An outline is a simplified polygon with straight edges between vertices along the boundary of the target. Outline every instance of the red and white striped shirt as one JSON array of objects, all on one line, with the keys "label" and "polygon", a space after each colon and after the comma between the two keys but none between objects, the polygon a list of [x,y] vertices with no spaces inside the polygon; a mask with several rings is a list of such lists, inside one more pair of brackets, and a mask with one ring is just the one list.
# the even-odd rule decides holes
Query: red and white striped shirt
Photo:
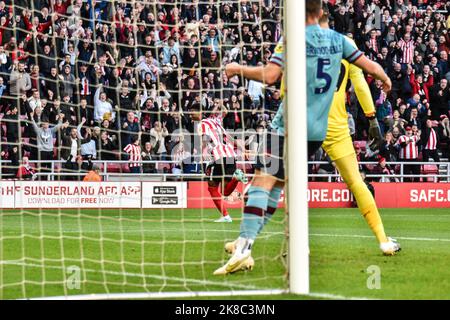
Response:
[{"label": "red and white striped shirt", "polygon": [[199,125],[198,129],[199,133],[202,137],[205,136],[209,138],[208,147],[208,153],[213,157],[215,161],[220,160],[224,158],[235,158],[236,154],[234,150],[234,146],[229,140],[227,136],[226,131],[223,127],[221,121],[221,117],[212,117],[207,119],[203,119]]},{"label": "red and white striped shirt", "polygon": [[436,150],[437,146],[437,138],[435,130],[432,127],[430,133],[426,146],[425,147],[426,150]]},{"label": "red and white striped shirt", "polygon": [[402,52],[402,56],[400,60],[400,63],[409,64],[411,64],[413,60],[415,47],[414,42],[411,40],[407,42],[405,42],[402,38],[398,43]]},{"label": "red and white striped shirt", "polygon": [[86,96],[86,95],[90,95],[91,93],[89,87],[89,82],[87,78],[85,77],[81,80],[82,82],[82,91],[81,95]]},{"label": "red and white striped shirt", "polygon": [[[401,147],[399,155],[400,159],[406,160],[410,160],[417,159],[418,157],[418,148],[417,143],[419,139],[419,137],[417,136],[413,136],[409,137],[405,135],[404,135],[399,138],[397,143],[401,145],[403,143],[407,143],[405,147]],[[410,141],[409,143],[407,142]]]},{"label": "red and white striped shirt", "polygon": [[129,156],[129,167],[140,167],[141,165],[142,160],[141,151],[141,147],[138,145],[132,144],[128,144],[124,149],[124,150]]},{"label": "red and white striped shirt", "polygon": [[371,48],[374,52],[379,53],[378,43],[376,38],[371,38],[369,41]]}]

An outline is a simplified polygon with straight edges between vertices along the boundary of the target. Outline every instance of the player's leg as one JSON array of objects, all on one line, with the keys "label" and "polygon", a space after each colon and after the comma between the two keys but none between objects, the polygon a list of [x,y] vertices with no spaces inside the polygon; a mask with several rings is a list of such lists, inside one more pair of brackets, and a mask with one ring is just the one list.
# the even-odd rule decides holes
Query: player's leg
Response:
[{"label": "player's leg", "polygon": [[[259,225],[259,230],[258,228],[257,235],[258,235],[262,232],[263,228],[270,222],[277,209],[282,192],[284,188],[284,181],[277,181],[272,189],[269,194],[268,204],[267,205],[267,209],[264,213],[264,218]],[[225,251],[229,254],[233,254],[235,251],[237,242],[237,238],[236,240],[229,242],[225,243]]]},{"label": "player's leg", "polygon": [[267,211],[271,190],[277,182],[277,178],[273,176],[261,173],[258,169],[247,193],[248,197],[246,204],[244,208],[243,217],[240,228],[240,234],[238,239],[233,243],[234,251],[233,255],[226,264],[215,271],[213,275],[224,275],[238,271],[246,268],[249,264],[248,260],[251,259],[251,250],[254,242],[260,230],[264,224],[264,216],[266,211]]},{"label": "player's leg", "polygon": [[342,177],[355,198],[361,213],[374,233],[380,243],[388,242],[384,229],[375,201],[371,193],[362,179],[358,169],[358,163],[356,158],[353,154],[340,159],[334,160],[339,171]]},{"label": "player's leg", "polygon": [[348,137],[338,142],[329,144],[326,140],[323,145],[324,149],[335,163],[342,177],[355,198],[359,209],[380,244],[381,249],[388,254],[394,254],[396,250],[395,245],[391,243],[385,233],[383,224],[374,199],[372,194],[363,180],[359,172],[358,162],[354,150],[352,142],[350,137]]},{"label": "player's leg", "polygon": [[254,240],[264,225],[265,216],[269,208],[270,203],[273,207],[270,197],[275,186],[279,181],[276,177],[259,172],[252,181],[252,184],[247,193],[248,197],[244,210],[243,219],[241,226],[240,237],[243,238]]},{"label": "player's leg", "polygon": [[268,132],[264,144],[260,149],[259,154],[262,155],[257,158],[257,162],[255,176],[247,193],[247,200],[244,208],[239,237],[234,243],[235,251],[229,261],[223,266],[214,272],[215,275],[223,275],[237,271],[242,270],[242,267],[251,256],[251,250],[254,242],[258,234],[264,225],[265,215],[268,209],[270,195],[274,187],[278,181],[284,181],[284,167],[283,158],[284,138],[273,132]]},{"label": "player's leg", "polygon": [[224,170],[223,169],[223,164],[219,163],[214,163],[209,167],[207,171],[208,181],[208,190],[213,201],[216,207],[222,216],[220,219],[216,220],[216,222],[230,222],[232,221],[225,206],[222,195],[220,189],[220,184],[223,177]]},{"label": "player's leg", "polygon": [[[275,162],[275,165],[271,172],[272,176],[276,178],[276,182],[275,182],[270,191],[267,207],[264,213],[264,219],[257,233],[258,235],[262,231],[264,227],[272,218],[278,206],[279,200],[284,187],[285,179],[285,175],[283,158],[284,152],[284,136],[276,135],[271,137],[276,139],[272,141],[271,149],[272,157],[271,162]],[[276,142],[275,144],[272,142]]]},{"label": "player's leg", "polygon": [[223,185],[223,195],[227,197],[228,196],[235,190],[239,182],[241,182],[245,184],[248,182],[246,177],[243,171],[239,169],[236,168],[236,164],[235,159],[231,158],[227,158],[226,161],[227,161],[225,165],[225,174],[226,172],[225,179]]}]

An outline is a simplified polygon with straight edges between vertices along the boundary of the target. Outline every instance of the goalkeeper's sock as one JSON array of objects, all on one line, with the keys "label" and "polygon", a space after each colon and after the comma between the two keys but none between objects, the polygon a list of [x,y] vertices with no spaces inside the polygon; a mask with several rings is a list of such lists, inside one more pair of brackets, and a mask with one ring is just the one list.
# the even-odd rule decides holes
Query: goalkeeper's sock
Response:
[{"label": "goalkeeper's sock", "polygon": [[211,187],[212,186],[208,187],[208,190],[214,203],[216,207],[222,215],[223,216],[228,216],[228,212],[224,205],[220,191],[218,186],[212,187]]},{"label": "goalkeeper's sock", "polygon": [[240,237],[253,240],[255,239],[259,231],[262,227],[264,223],[264,214],[267,210],[269,199],[270,192],[262,188],[252,186],[248,191],[248,199],[246,205],[244,209],[243,220],[241,224]]},{"label": "goalkeeper's sock", "polygon": [[376,205],[374,204],[367,207],[363,208],[365,209],[360,208],[360,210],[363,216],[371,229],[375,235],[379,243],[384,243],[388,242],[388,239],[385,233],[383,224]]},{"label": "goalkeeper's sock", "polygon": [[269,198],[267,211],[266,209],[264,217],[264,221],[263,223],[258,231],[258,235],[262,231],[265,226],[272,218],[278,206],[279,201],[283,189],[278,187],[274,187],[270,193]]},{"label": "goalkeeper's sock", "polygon": [[388,241],[384,229],[382,221],[373,196],[365,183],[364,183],[360,177],[359,181],[355,181],[355,183],[347,185],[353,194],[357,202],[359,210],[369,226],[375,235],[380,244]]},{"label": "goalkeeper's sock", "polygon": [[239,182],[237,179],[233,178],[232,179],[232,180],[227,183],[224,189],[224,196],[228,197],[236,188]]},{"label": "goalkeeper's sock", "polygon": [[363,181],[359,172],[356,156],[353,154],[334,161],[340,173],[356,200],[360,211],[369,226],[375,235],[380,244],[388,241],[384,229],[383,224],[374,199],[366,184]]}]

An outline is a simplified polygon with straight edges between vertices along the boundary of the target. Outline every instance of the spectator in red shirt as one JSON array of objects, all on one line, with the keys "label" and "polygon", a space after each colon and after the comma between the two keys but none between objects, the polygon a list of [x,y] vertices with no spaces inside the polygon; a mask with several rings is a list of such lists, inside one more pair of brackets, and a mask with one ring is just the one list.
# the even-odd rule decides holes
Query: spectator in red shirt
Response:
[{"label": "spectator in red shirt", "polygon": [[67,0],[63,2],[62,0],[56,0],[53,6],[53,11],[60,15],[66,15],[67,11],[67,9],[71,4],[72,1],[71,0]]},{"label": "spectator in red shirt", "polygon": [[35,171],[33,167],[30,165],[28,157],[24,156],[22,160],[22,163],[18,169],[16,177],[19,179],[24,180],[35,180],[37,176]]}]

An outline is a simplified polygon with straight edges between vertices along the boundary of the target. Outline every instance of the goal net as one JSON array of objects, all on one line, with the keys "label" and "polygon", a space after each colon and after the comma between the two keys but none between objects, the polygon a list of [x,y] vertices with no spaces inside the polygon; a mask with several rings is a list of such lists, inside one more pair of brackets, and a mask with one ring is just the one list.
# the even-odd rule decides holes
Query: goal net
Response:
[{"label": "goal net", "polygon": [[[285,0],[240,1],[174,0],[147,1],[127,0],[46,0],[25,2],[0,2],[0,106],[1,126],[0,299],[52,297],[169,297],[210,296],[281,293],[288,289],[288,266],[287,219],[282,201],[273,219],[259,236],[252,253],[255,263],[254,268],[225,277],[212,274],[229,259],[223,245],[238,238],[247,185],[240,182],[234,191],[224,196],[226,182],[234,173],[224,172],[218,189],[223,200],[219,213],[208,186],[213,179],[208,175],[214,151],[197,130],[198,124],[193,115],[198,106],[204,117],[215,114],[232,139],[237,166],[250,180],[254,172],[261,129],[266,131],[282,101],[279,84],[270,86],[236,76],[229,78],[224,74],[224,66],[232,62],[252,66],[267,65],[283,32]],[[224,207],[233,222],[216,222],[224,213]]]}]

